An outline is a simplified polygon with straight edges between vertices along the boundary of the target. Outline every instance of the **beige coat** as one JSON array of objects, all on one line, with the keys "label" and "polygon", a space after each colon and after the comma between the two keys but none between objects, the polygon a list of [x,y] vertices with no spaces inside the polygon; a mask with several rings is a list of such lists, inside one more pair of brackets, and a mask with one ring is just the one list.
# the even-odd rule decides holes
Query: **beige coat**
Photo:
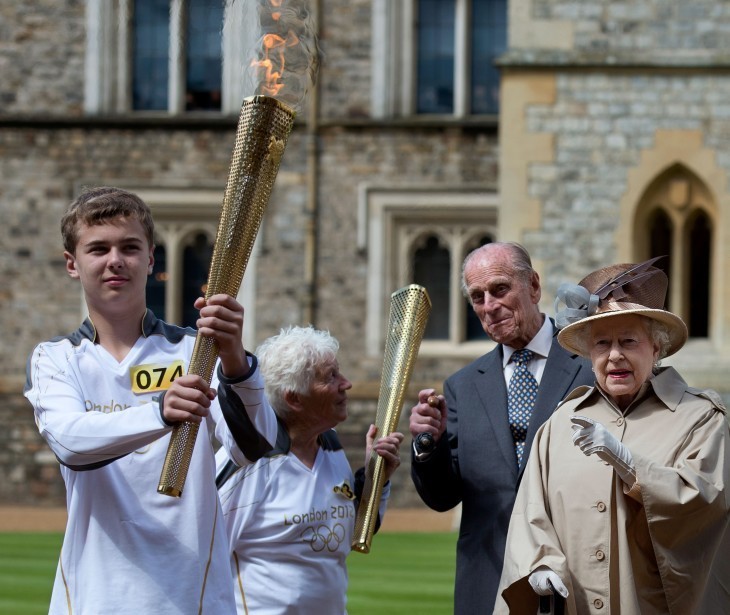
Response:
[{"label": "beige coat", "polygon": [[[511,518],[501,583],[500,596],[494,613],[536,614],[537,598],[526,579],[539,565],[547,565],[560,576],[570,593],[565,605],[567,614],[678,615],[730,613],[730,532],[727,527],[730,501],[730,433],[723,404],[715,392],[690,388],[673,368],[663,368],[622,415],[596,388],[584,387],[575,390],[536,435],[531,454]],[[632,452],[638,481],[629,492],[610,466],[594,455],[587,457],[572,443],[571,414],[581,414],[599,421]]]}]

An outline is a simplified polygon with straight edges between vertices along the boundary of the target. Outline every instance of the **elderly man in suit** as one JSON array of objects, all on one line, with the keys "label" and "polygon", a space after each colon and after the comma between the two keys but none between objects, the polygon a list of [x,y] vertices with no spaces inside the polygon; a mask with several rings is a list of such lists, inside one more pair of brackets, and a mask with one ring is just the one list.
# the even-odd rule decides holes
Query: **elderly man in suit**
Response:
[{"label": "elderly man in suit", "polygon": [[554,323],[541,312],[538,305],[541,295],[540,281],[526,250],[517,243],[490,243],[479,248],[466,256],[462,272],[463,289],[488,336],[499,344],[493,350],[449,377],[444,384],[444,395],[437,395],[433,389],[422,390],[410,416],[410,430],[414,440],[412,448],[412,478],[423,501],[433,510],[446,511],[462,502],[462,515],[458,541],[454,609],[456,615],[491,613],[494,607],[503,562],[507,530],[519,483],[535,432],[552,413],[560,401],[575,387],[594,383],[590,363],[559,346]]}]

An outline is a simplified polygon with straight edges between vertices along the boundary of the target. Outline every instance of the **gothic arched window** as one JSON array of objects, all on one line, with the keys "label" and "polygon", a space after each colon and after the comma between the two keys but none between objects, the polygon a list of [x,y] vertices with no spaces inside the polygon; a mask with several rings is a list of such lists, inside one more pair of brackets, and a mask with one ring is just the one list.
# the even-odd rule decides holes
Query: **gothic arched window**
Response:
[{"label": "gothic arched window", "polygon": [[687,324],[690,337],[701,338],[710,336],[712,261],[714,231],[713,213],[716,207],[709,189],[695,174],[682,165],[677,164],[666,170],[653,181],[643,195],[637,213],[637,239],[640,251],[645,253],[646,257],[666,256],[656,264],[665,271],[669,279],[666,307],[681,316]]}]

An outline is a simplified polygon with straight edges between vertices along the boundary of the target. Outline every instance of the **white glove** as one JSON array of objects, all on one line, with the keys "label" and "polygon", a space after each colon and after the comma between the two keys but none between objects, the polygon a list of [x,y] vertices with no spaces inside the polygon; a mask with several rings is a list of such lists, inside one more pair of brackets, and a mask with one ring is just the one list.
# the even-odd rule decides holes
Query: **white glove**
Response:
[{"label": "white glove", "polygon": [[572,437],[573,443],[581,449],[584,454],[588,456],[595,453],[598,457],[612,466],[620,478],[631,488],[636,481],[636,474],[632,455],[628,448],[624,445],[601,424],[585,416],[576,415],[571,417],[572,427],[574,431]]},{"label": "white glove", "polygon": [[568,595],[568,590],[558,575],[548,567],[544,566],[540,566],[528,576],[528,581],[534,592],[539,595],[544,596],[550,595],[557,593],[566,599]]}]

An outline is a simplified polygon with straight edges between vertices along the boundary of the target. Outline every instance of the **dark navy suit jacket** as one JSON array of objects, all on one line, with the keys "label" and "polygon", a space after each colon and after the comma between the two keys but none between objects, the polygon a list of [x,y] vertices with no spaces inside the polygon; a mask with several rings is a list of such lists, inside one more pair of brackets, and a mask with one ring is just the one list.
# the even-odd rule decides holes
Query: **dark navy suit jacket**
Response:
[{"label": "dark navy suit jacket", "polygon": [[519,483],[536,431],[549,417],[563,398],[576,386],[594,384],[590,362],[563,349],[558,343],[556,333],[545,365],[528,431],[522,463],[518,469],[513,438],[510,431],[507,412],[507,394],[502,365],[503,349],[501,345],[449,377],[444,384],[444,393],[448,407],[447,431],[430,457],[422,462],[412,459],[412,477],[419,495],[430,508],[445,512],[462,502],[462,514],[458,541],[454,609],[456,615],[492,613],[503,563],[507,530]]}]

